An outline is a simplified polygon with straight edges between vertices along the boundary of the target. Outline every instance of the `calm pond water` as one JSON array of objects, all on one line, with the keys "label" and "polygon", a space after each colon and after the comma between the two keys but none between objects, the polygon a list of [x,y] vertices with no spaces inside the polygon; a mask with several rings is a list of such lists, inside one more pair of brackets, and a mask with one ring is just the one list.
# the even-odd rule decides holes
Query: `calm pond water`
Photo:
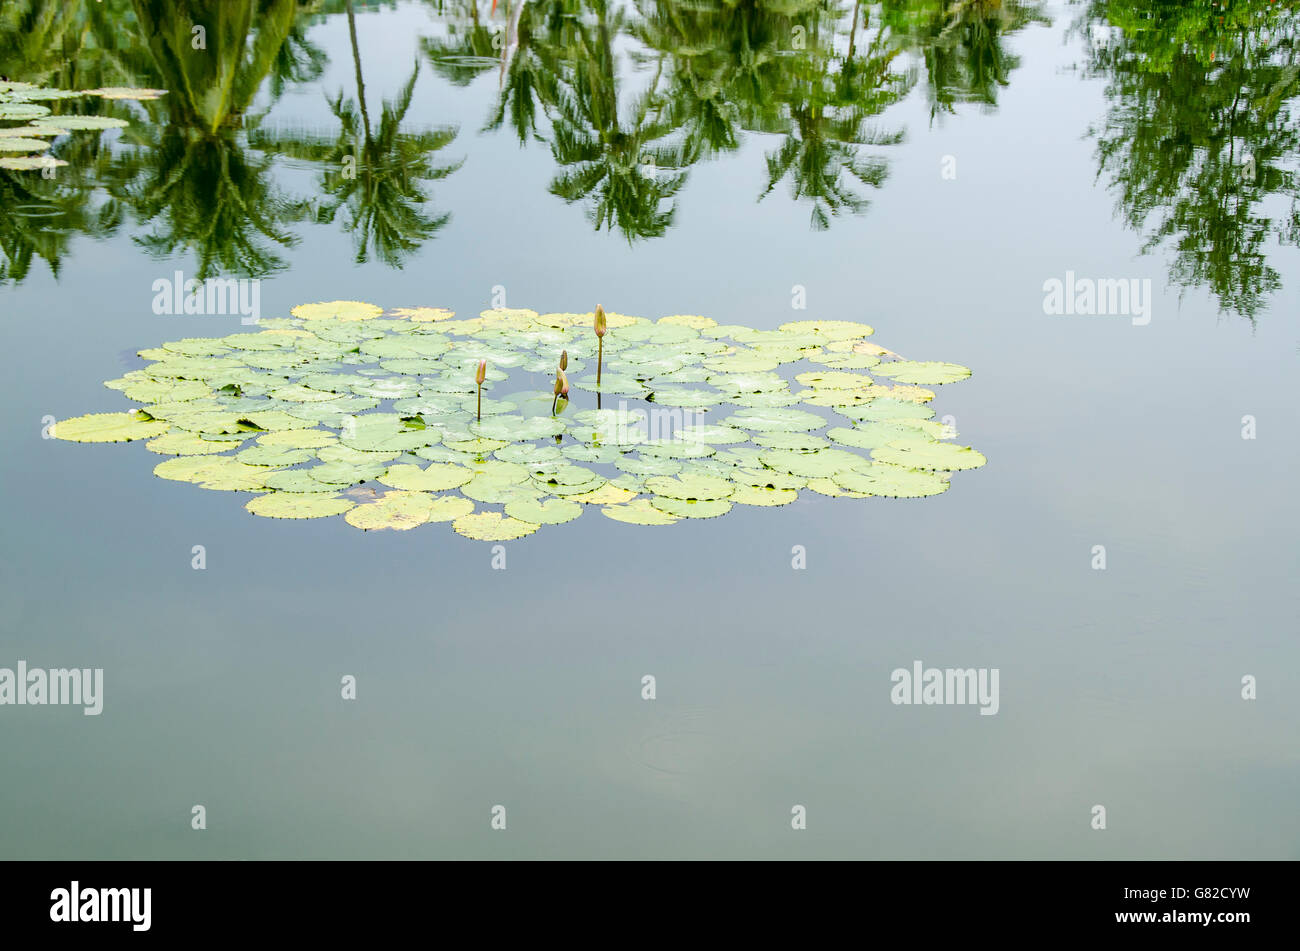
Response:
[{"label": "calm pond water", "polygon": [[[1156,0],[1078,3],[899,1],[877,4],[557,0],[514,9],[466,3],[221,2],[65,4],[18,0],[0,8],[0,76],[68,90],[123,86],[169,89],[160,101],[49,102],[52,109],[130,118],[128,129],[59,136],[56,172],[0,171],[0,318],[5,521],[0,666],[104,668],[103,710],[0,705],[0,856],[7,858],[258,858],[447,857],[1300,858],[1300,646],[1296,643],[1298,167],[1300,13],[1288,4],[1232,3],[1227,17]],[[699,315],[764,329],[810,317],[870,322],[880,344],[913,358],[970,366],[971,379],[938,389],[933,407],[989,459],[935,498],[846,500],[804,492],[796,504],[651,529],[588,516],[506,545],[507,570],[493,570],[491,547],[437,527],[363,534],[337,518],[292,523],[249,516],[240,496],[153,477],[159,458],[139,444],[87,446],[41,438],[44,421],[128,407],[104,382],[142,364],[134,352],[173,339],[239,333],[239,317],[155,315],[153,283],[176,273],[258,280],[263,317],[318,299],[446,307],[469,317],[490,306]],[[999,670],[999,711],[892,704],[891,672],[913,665]],[[1149,280],[1150,296],[1128,316],[1048,314],[1046,283]],[[191,55],[195,24],[205,25],[206,56]],[[493,806],[507,807],[507,829],[491,828]]]}]

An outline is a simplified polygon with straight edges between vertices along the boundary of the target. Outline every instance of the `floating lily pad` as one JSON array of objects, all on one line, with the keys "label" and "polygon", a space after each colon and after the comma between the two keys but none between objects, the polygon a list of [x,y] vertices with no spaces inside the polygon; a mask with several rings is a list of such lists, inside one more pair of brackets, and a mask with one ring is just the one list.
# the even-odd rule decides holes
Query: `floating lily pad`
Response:
[{"label": "floating lily pad", "polygon": [[684,500],[655,495],[650,501],[655,508],[679,518],[713,518],[726,514],[732,507],[732,503],[728,500]]},{"label": "floating lily pad", "polygon": [[941,493],[948,488],[950,483],[932,473],[882,463],[869,466],[864,469],[838,472],[831,479],[844,488],[869,495],[909,498],[923,497]]},{"label": "floating lily pad", "polygon": [[457,488],[468,483],[475,476],[472,471],[462,466],[435,462],[423,468],[410,464],[391,465],[384,474],[379,477],[379,481],[396,489],[415,491],[440,492]]},{"label": "floating lily pad", "polygon": [[375,501],[353,507],[345,516],[345,520],[355,527],[365,530],[408,530],[427,522],[432,511],[434,496],[429,493],[414,491],[393,491],[385,494]]},{"label": "floating lily pad", "polygon": [[561,419],[546,417],[525,417],[514,415],[498,415],[482,421],[469,424],[469,430],[478,436],[507,442],[529,441],[557,435],[565,431],[566,425]]},{"label": "floating lily pad", "polygon": [[238,460],[250,465],[279,467],[296,465],[314,459],[317,454],[311,450],[261,445],[255,445],[241,451],[235,455]]},{"label": "floating lily pad", "polygon": [[832,341],[857,339],[874,334],[874,328],[868,325],[850,321],[834,320],[804,320],[781,324],[779,331],[797,335],[814,334]]},{"label": "floating lily pad", "polygon": [[655,457],[671,459],[702,459],[714,454],[716,450],[712,445],[696,442],[689,439],[675,439],[649,440],[638,445],[638,451],[645,457]]},{"label": "floating lily pad", "polygon": [[25,85],[11,90],[7,94],[15,101],[51,101],[81,97],[87,93],[77,91],[52,88],[34,87]]},{"label": "floating lily pad", "polygon": [[935,362],[898,361],[880,364],[873,371],[876,375],[888,377],[903,383],[930,385],[953,383],[968,377],[972,374],[968,368],[949,363]]},{"label": "floating lily pad", "polygon": [[385,473],[387,467],[377,462],[371,463],[325,462],[305,470],[315,480],[329,485],[346,486],[372,480]]},{"label": "floating lily pad", "polygon": [[794,475],[768,468],[761,469],[738,469],[733,472],[732,478],[738,487],[750,487],[764,489],[799,489],[809,482],[807,477]]},{"label": "floating lily pad", "polygon": [[807,481],[807,487],[820,494],[831,497],[860,498],[870,498],[870,493],[850,491],[829,478],[815,478]]},{"label": "floating lily pad", "polygon": [[297,449],[318,449],[337,443],[337,435],[321,429],[295,429],[269,432],[256,438],[259,445],[273,446]]},{"label": "floating lily pad", "polygon": [[881,422],[908,419],[928,419],[934,416],[933,409],[911,401],[888,399],[876,399],[860,407],[856,407],[849,411],[842,411],[842,414],[866,421],[876,421]]},{"label": "floating lily pad", "polygon": [[932,438],[918,428],[900,424],[880,423],[868,423],[859,427],[837,427],[829,430],[827,434],[830,439],[843,445],[863,449],[873,449],[901,441],[932,442]]},{"label": "floating lily pad", "polygon": [[795,489],[762,488],[744,485],[738,485],[728,500],[734,503],[754,506],[773,507],[785,505],[797,500],[799,492]]},{"label": "floating lily pad", "polygon": [[827,370],[825,371],[810,371],[796,375],[796,381],[814,389],[847,390],[863,390],[874,386],[872,379],[868,376],[840,370]]},{"label": "floating lily pad", "polygon": [[339,486],[325,483],[312,478],[307,467],[272,470],[263,478],[264,488],[280,493],[333,493],[339,491]]},{"label": "floating lily pad", "polygon": [[653,506],[648,499],[636,499],[625,504],[606,506],[601,513],[614,520],[636,525],[658,526],[671,525],[678,521],[677,517]]},{"label": "floating lily pad", "polygon": [[568,500],[577,503],[607,505],[622,504],[634,498],[639,493],[639,487],[635,489],[617,485],[611,482],[606,482],[595,490],[567,496]]},{"label": "floating lily pad", "polygon": [[984,455],[971,448],[940,442],[897,441],[880,448],[873,449],[871,453],[872,458],[881,462],[917,469],[938,470],[965,470],[983,466],[987,460]]},{"label": "floating lily pad", "polygon": [[434,498],[426,522],[452,522],[473,512],[475,504],[470,500],[462,497],[442,495]]},{"label": "floating lily pad", "polygon": [[455,519],[452,524],[453,530],[468,538],[485,541],[501,541],[517,539],[528,535],[538,530],[539,524],[503,516],[493,511],[469,515],[465,515]]},{"label": "floating lily pad", "polygon": [[35,171],[50,168],[66,167],[67,162],[48,155],[25,155],[23,156],[0,156],[0,169],[15,171]]},{"label": "floating lily pad", "polygon": [[284,519],[304,519],[329,517],[347,512],[356,505],[353,501],[336,495],[324,494],[302,494],[274,492],[257,496],[245,504],[245,508],[253,514],[265,517]]},{"label": "floating lily pad", "polygon": [[[73,115],[61,115],[59,116],[44,116],[35,120],[33,124],[46,125],[71,132],[76,131],[100,131],[118,128],[125,128],[130,124],[127,120],[115,117],[105,116]],[[0,105],[0,112],[4,109],[4,105]]]},{"label": "floating lily pad", "polygon": [[91,414],[57,422],[51,429],[51,433],[55,438],[77,442],[121,442],[158,437],[172,428],[169,423],[138,412]]},{"label": "floating lily pad", "polygon": [[192,482],[206,489],[232,491],[259,491],[265,488],[265,479],[273,470],[264,467],[252,466],[224,456],[182,456],[159,463],[154,469],[154,474],[165,479]]},{"label": "floating lily pad", "polygon": [[32,120],[47,116],[51,110],[47,107],[33,103],[12,101],[8,102],[0,101],[0,120]]},{"label": "floating lily pad", "polygon": [[369,303],[350,301],[331,301],[297,305],[290,311],[294,316],[308,321],[319,320],[357,321],[370,320],[379,317],[383,312],[381,308]]},{"label": "floating lily pad", "polygon": [[746,429],[764,431],[812,431],[823,427],[826,423],[826,419],[820,415],[796,409],[781,408],[743,410],[723,420],[723,424]]},{"label": "floating lily pad", "polygon": [[779,431],[770,431],[756,435],[753,440],[757,445],[770,449],[782,449],[803,452],[811,452],[830,447],[829,440],[811,433],[794,433]]},{"label": "floating lily pad", "polygon": [[145,447],[154,452],[164,455],[188,456],[217,454],[229,451],[232,444],[228,442],[205,439],[201,435],[183,430],[172,430],[147,442]]},{"label": "floating lily pad", "polygon": [[108,100],[130,100],[143,101],[159,99],[166,94],[166,90],[157,89],[122,87],[105,87],[85,91],[85,95],[95,95]]},{"label": "floating lily pad", "polygon": [[868,465],[868,461],[861,456],[844,450],[831,448],[810,452],[800,452],[792,450],[773,450],[762,453],[761,458],[763,463],[774,470],[808,478],[829,477],[838,472],[848,471]]},{"label": "floating lily pad", "polygon": [[657,495],[682,500],[714,500],[723,499],[731,495],[734,490],[734,484],[725,479],[708,476],[699,476],[694,475],[678,477],[654,477],[645,480],[646,488]]},{"label": "floating lily pad", "polygon": [[522,499],[506,503],[503,510],[507,516],[525,522],[539,524],[558,525],[578,518],[583,513],[583,506],[575,502],[564,499],[554,499],[547,501],[526,500]]},{"label": "floating lily pad", "polygon": [[0,153],[29,153],[42,152],[50,148],[50,143],[41,139],[3,135],[4,130],[0,130]]}]

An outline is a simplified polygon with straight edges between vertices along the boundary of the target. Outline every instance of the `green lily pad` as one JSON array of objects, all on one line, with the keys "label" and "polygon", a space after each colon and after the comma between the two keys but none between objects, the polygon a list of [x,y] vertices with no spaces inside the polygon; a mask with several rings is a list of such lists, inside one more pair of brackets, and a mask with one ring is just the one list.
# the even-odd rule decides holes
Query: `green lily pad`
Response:
[{"label": "green lily pad", "polygon": [[12,101],[8,102],[0,101],[0,120],[32,120],[47,116],[51,110],[47,107],[33,103]]},{"label": "green lily pad", "polygon": [[765,489],[796,489],[801,488],[809,482],[808,478],[767,468],[759,469],[735,469],[732,478],[738,487],[747,487]]},{"label": "green lily pad", "polygon": [[470,432],[488,439],[509,442],[534,440],[554,436],[564,432],[566,425],[561,419],[546,417],[526,417],[514,415],[500,415],[468,424]]},{"label": "green lily pad", "polygon": [[800,410],[787,408],[775,408],[759,409],[755,408],[741,411],[723,420],[723,424],[745,429],[764,431],[811,431],[824,427],[827,420],[820,415]]},{"label": "green lily pad", "polygon": [[807,487],[815,492],[830,497],[841,498],[869,498],[871,493],[850,491],[829,478],[816,478],[807,480]]},{"label": "green lily pad", "polygon": [[333,493],[339,491],[340,485],[325,483],[312,478],[307,467],[271,470],[263,479],[264,487],[279,493]]},{"label": "green lily pad", "polygon": [[0,130],[0,153],[33,153],[47,151],[50,147],[50,143],[41,139],[16,136],[3,136],[4,130]]},{"label": "green lily pad", "polygon": [[684,500],[656,495],[650,499],[651,505],[662,511],[679,518],[714,518],[725,514],[733,507],[730,500]]},{"label": "green lily pad", "polygon": [[625,504],[612,505],[602,508],[602,514],[614,520],[630,524],[653,526],[659,526],[675,524],[679,518],[651,505],[649,499],[636,499]]},{"label": "green lily pad", "polygon": [[15,171],[37,171],[49,168],[55,168],[67,166],[67,162],[48,155],[7,156],[0,156],[0,169]]},{"label": "green lily pad", "polygon": [[457,517],[452,523],[453,530],[464,537],[484,541],[504,541],[524,537],[538,530],[538,524],[503,516],[493,511]]},{"label": "green lily pad", "polygon": [[874,328],[868,325],[850,321],[836,320],[803,320],[783,324],[778,328],[781,332],[798,335],[814,334],[826,340],[834,341],[859,339],[874,334]]},{"label": "green lily pad", "polygon": [[[100,131],[118,128],[125,128],[130,124],[127,120],[115,117],[70,115],[48,116],[43,116],[32,123],[39,125],[47,125],[71,132],[76,131]],[[4,110],[4,105],[0,105],[0,112]]]},{"label": "green lily pad", "polygon": [[754,442],[758,445],[767,449],[779,449],[802,452],[811,452],[830,447],[830,441],[822,437],[802,432],[795,433],[780,431],[767,431],[754,436]]},{"label": "green lily pad", "polygon": [[873,449],[871,455],[874,460],[914,469],[943,470],[947,471],[973,469],[984,465],[987,461],[984,455],[971,448],[940,442],[897,441],[880,448]]},{"label": "green lily pad", "polygon": [[810,452],[800,452],[792,450],[772,450],[762,453],[761,457],[763,464],[777,471],[807,478],[830,477],[839,472],[849,471],[867,466],[869,462],[860,455],[843,450],[831,448]]},{"label": "green lily pad", "polygon": [[238,460],[250,465],[277,467],[293,466],[310,460],[316,457],[316,453],[310,450],[261,445],[255,445],[241,451],[235,455]]},{"label": "green lily pad", "polygon": [[318,449],[335,444],[338,440],[336,435],[321,429],[288,429],[272,431],[256,438],[259,445],[298,449]]},{"label": "green lily pad", "polygon": [[123,87],[105,87],[84,91],[84,95],[93,95],[110,100],[131,100],[142,101],[158,99],[167,94],[167,90],[143,88]]},{"label": "green lily pad", "polygon": [[368,463],[325,462],[304,470],[314,479],[327,485],[345,486],[357,484],[374,479],[386,472],[387,468],[383,463]]},{"label": "green lily pad", "polygon": [[177,429],[169,431],[158,437],[147,442],[146,447],[151,451],[164,455],[188,456],[220,454],[228,451],[232,444],[228,442],[205,439],[199,434]]},{"label": "green lily pad", "polygon": [[445,495],[434,497],[426,522],[453,522],[457,519],[470,514],[474,511],[474,503],[468,499],[462,497]]},{"label": "green lily pad", "polygon": [[633,455],[625,455],[613,462],[615,467],[629,474],[638,476],[675,475],[683,470],[683,464],[674,459],[668,458],[641,457]]},{"label": "green lily pad", "polygon": [[375,501],[355,506],[345,516],[345,522],[364,530],[409,530],[427,522],[432,511],[434,496],[429,493],[414,491],[394,491],[387,493]]},{"label": "green lily pad", "polygon": [[970,376],[971,372],[968,368],[954,364],[938,362],[895,361],[881,364],[872,370],[876,375],[891,378],[902,383],[929,385],[945,384],[960,381]]},{"label": "green lily pad", "polygon": [[401,490],[435,492],[441,492],[461,487],[474,479],[474,472],[462,466],[435,462],[423,468],[412,464],[401,464],[390,466],[378,480],[386,485]]},{"label": "green lily pad", "polygon": [[528,523],[555,525],[574,520],[583,514],[583,506],[577,502],[561,499],[552,499],[546,501],[524,500],[511,501],[505,504],[504,511],[507,516]]},{"label": "green lily pad", "polygon": [[142,439],[151,439],[167,432],[172,426],[166,421],[158,420],[140,412],[91,414],[57,422],[51,429],[51,435],[58,439],[76,442],[123,442]]},{"label": "green lily pad", "polygon": [[226,456],[181,456],[160,462],[154,469],[154,474],[165,479],[192,482],[206,489],[232,491],[260,491],[265,488],[265,479],[273,470],[262,467],[248,465]]},{"label": "green lily pad", "polygon": [[715,500],[727,498],[733,493],[735,486],[727,480],[708,476],[685,476],[679,477],[653,477],[645,480],[646,488],[657,495],[682,500]]},{"label": "green lily pad", "polygon": [[254,497],[245,504],[245,508],[253,514],[265,517],[284,519],[304,519],[330,517],[347,512],[356,505],[353,501],[339,496],[321,493],[312,494],[272,492]]},{"label": "green lily pad", "polygon": [[797,500],[799,492],[795,489],[758,487],[743,485],[738,485],[728,500],[734,503],[754,506],[769,507],[775,507],[789,504]]},{"label": "green lily pad", "polygon": [[371,320],[380,316],[383,312],[381,308],[369,303],[350,301],[331,301],[297,305],[291,311],[292,315],[307,321],[321,320],[354,321]]},{"label": "green lily pad", "polygon": [[908,419],[928,419],[934,416],[934,410],[926,406],[914,402],[889,399],[876,399],[860,407],[855,407],[850,411],[842,412],[850,417],[866,421],[885,422]]},{"label": "green lily pad", "polygon": [[675,439],[649,440],[638,445],[638,451],[645,457],[652,457],[672,459],[702,459],[715,454],[716,450],[711,444],[696,442],[689,439]]},{"label": "green lily pad", "polygon": [[873,449],[901,441],[933,442],[933,438],[918,428],[906,425],[886,423],[867,423],[860,427],[837,427],[829,430],[827,434],[830,439],[843,445],[863,449]]},{"label": "green lily pad", "polygon": [[82,97],[85,93],[77,91],[52,88],[30,87],[12,89],[8,94],[14,101],[51,101]]},{"label": "green lily pad", "polygon": [[932,473],[882,463],[878,463],[862,469],[837,472],[831,477],[835,483],[849,490],[869,495],[909,498],[923,497],[943,493],[949,486],[948,482]]}]

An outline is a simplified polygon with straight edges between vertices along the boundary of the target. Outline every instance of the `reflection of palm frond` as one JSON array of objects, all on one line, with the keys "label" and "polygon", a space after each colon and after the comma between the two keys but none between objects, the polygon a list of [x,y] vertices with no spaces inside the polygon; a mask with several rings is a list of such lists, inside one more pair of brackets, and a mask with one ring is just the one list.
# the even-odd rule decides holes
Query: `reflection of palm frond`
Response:
[{"label": "reflection of palm frond", "polygon": [[[1198,15],[1192,7],[1118,1],[1091,5],[1081,21],[1091,73],[1105,78],[1110,108],[1102,126],[1094,130],[1099,177],[1107,178],[1120,217],[1143,238],[1143,251],[1170,250],[1170,280],[1184,288],[1202,286],[1212,291],[1222,309],[1254,319],[1282,281],[1270,260],[1271,243],[1297,243],[1297,209],[1300,205],[1300,126],[1295,122],[1300,91],[1300,14],[1292,7],[1244,7],[1227,23]],[[1290,202],[1290,214],[1273,215],[1277,199]],[[1243,173],[1248,156],[1250,175]]]},{"label": "reflection of palm frond", "polygon": [[312,162],[321,167],[321,189],[326,198],[316,207],[316,220],[330,223],[343,213],[345,229],[354,235],[357,262],[366,262],[372,252],[388,265],[397,266],[449,222],[449,214],[426,214],[421,208],[429,199],[421,184],[442,180],[457,170],[462,163],[435,164],[432,157],[457,138],[454,126],[406,132],[401,126],[410,109],[419,70],[418,63],[396,99],[383,104],[377,128],[368,128],[358,101],[346,98],[341,93],[327,103],[339,126],[334,136],[302,129],[262,129],[252,136],[252,143],[266,151]]}]

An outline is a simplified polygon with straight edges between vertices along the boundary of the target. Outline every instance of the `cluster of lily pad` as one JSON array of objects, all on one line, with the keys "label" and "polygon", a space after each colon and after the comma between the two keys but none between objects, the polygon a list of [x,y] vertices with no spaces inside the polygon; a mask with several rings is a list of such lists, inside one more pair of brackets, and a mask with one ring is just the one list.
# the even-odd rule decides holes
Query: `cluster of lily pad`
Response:
[{"label": "cluster of lily pad", "polygon": [[96,132],[128,126],[128,120],[108,116],[65,114],[55,115],[51,103],[87,97],[96,97],[107,100],[155,100],[166,93],[162,90],[116,87],[77,91],[48,88],[22,82],[0,81],[0,169],[17,170],[38,170],[63,166],[68,163],[49,154],[53,139],[60,135],[85,131]]},{"label": "cluster of lily pad", "polygon": [[[951,443],[952,430],[934,419],[932,386],[964,380],[971,371],[951,363],[909,361],[869,341],[873,328],[850,320],[802,320],[764,331],[685,314],[650,320],[601,311],[608,333],[593,333],[593,315],[498,308],[466,320],[441,307],[383,309],[368,303],[337,301],[299,305],[291,318],[263,320],[258,331],[176,340],[139,353],[149,364],[106,383],[143,407],[135,411],[93,414],[57,422],[54,436],[83,443],[146,440],[147,449],[173,457],[156,465],[155,475],[212,489],[255,493],[246,510],[272,519],[340,516],[361,529],[402,529],[448,521],[459,534],[480,540],[511,540],[577,518],[592,507],[614,520],[648,526],[723,515],[736,505],[781,506],[806,490],[834,497],[925,497],[947,490],[952,472],[985,464],[979,451]],[[522,374],[546,374],[548,383],[501,393]],[[567,399],[548,384],[563,376]]]}]

